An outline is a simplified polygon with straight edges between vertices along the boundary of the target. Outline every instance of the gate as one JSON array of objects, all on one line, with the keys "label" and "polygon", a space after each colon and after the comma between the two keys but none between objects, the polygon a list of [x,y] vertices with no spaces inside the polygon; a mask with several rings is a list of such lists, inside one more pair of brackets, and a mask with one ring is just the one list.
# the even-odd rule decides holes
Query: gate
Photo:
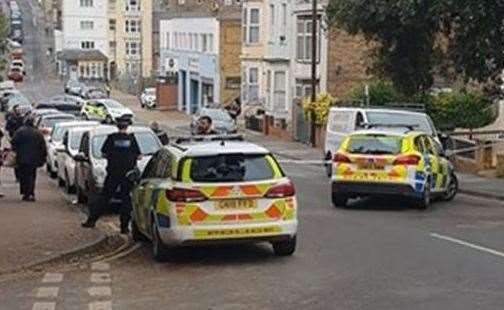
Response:
[{"label": "gate", "polygon": [[310,126],[309,122],[305,119],[303,110],[300,102],[295,102],[293,106],[294,106],[296,119],[295,122],[296,127],[295,130],[295,140],[304,143],[308,144],[310,141]]}]

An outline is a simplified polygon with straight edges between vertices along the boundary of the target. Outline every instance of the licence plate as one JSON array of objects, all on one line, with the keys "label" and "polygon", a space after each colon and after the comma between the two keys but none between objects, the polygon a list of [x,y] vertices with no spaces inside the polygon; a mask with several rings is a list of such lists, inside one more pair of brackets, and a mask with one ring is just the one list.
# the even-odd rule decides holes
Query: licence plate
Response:
[{"label": "licence plate", "polygon": [[257,207],[256,201],[255,200],[245,199],[242,199],[238,200],[223,200],[216,202],[215,206],[217,210],[228,210],[247,209],[253,209]]},{"label": "licence plate", "polygon": [[386,167],[382,164],[374,163],[366,163],[359,165],[360,170],[361,169],[370,170],[384,170],[385,168]]}]

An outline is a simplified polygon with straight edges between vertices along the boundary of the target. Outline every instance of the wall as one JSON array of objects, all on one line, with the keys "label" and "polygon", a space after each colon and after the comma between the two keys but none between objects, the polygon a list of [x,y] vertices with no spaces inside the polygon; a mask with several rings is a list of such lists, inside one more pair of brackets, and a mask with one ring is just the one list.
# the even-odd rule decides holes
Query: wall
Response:
[{"label": "wall", "polygon": [[363,37],[359,36],[352,36],[342,30],[335,28],[331,28],[329,36],[328,59],[328,66],[327,70],[328,82],[327,90],[333,96],[338,99],[343,99],[352,88],[370,78],[366,71],[368,60],[368,54],[370,50],[370,45],[366,43]]},{"label": "wall", "polygon": [[227,88],[226,82],[226,78],[234,78],[241,79],[241,63],[240,59],[241,47],[241,24],[240,20],[220,20],[220,41],[219,53],[220,73],[220,104],[227,104],[234,99],[240,94],[240,83],[238,83],[238,89],[233,89]]},{"label": "wall", "polygon": [[[84,8],[80,7],[80,1],[62,1],[63,21],[63,48],[72,48],[81,49],[81,41],[95,41],[95,48],[108,55],[108,44],[107,31],[108,27],[107,10],[107,1],[103,0],[94,0],[94,6],[90,8]],[[93,30],[81,30],[80,22],[84,20],[93,21],[94,25]]]}]

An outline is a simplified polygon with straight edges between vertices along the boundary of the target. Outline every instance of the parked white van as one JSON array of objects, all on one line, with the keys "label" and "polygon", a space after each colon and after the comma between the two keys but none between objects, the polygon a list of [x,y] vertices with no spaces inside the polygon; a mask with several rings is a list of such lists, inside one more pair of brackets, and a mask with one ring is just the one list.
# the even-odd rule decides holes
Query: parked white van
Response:
[{"label": "parked white van", "polygon": [[[423,131],[435,138],[439,143],[438,133],[431,118],[425,113],[413,111],[413,110],[393,108],[344,107],[333,107],[330,111],[326,131],[326,137],[324,150],[325,160],[330,160],[335,152],[339,149],[340,144],[346,135],[355,131],[366,128],[366,124],[392,125],[407,125],[415,127],[415,130]],[[330,169],[327,169],[330,176]]]}]

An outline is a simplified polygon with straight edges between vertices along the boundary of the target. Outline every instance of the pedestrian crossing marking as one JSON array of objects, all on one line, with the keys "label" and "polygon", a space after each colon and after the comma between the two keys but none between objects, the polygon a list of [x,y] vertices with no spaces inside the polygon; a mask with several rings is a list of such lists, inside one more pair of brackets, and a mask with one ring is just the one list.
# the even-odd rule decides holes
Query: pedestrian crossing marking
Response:
[{"label": "pedestrian crossing marking", "polygon": [[104,286],[99,286],[95,287],[90,287],[88,290],[89,295],[95,297],[101,297],[106,296],[108,297],[112,295],[112,291],[110,287]]},{"label": "pedestrian crossing marking", "polygon": [[37,298],[56,298],[58,295],[59,291],[59,287],[39,287],[36,294]]},{"label": "pedestrian crossing marking", "polygon": [[37,302],[33,304],[32,310],[55,310],[56,306],[56,303],[54,302]]},{"label": "pedestrian crossing marking", "polygon": [[42,283],[58,283],[63,281],[63,274],[59,273],[46,273],[43,278],[42,281]]},{"label": "pedestrian crossing marking", "polygon": [[94,283],[110,283],[111,281],[110,274],[106,273],[92,273],[91,276],[90,281]]}]

